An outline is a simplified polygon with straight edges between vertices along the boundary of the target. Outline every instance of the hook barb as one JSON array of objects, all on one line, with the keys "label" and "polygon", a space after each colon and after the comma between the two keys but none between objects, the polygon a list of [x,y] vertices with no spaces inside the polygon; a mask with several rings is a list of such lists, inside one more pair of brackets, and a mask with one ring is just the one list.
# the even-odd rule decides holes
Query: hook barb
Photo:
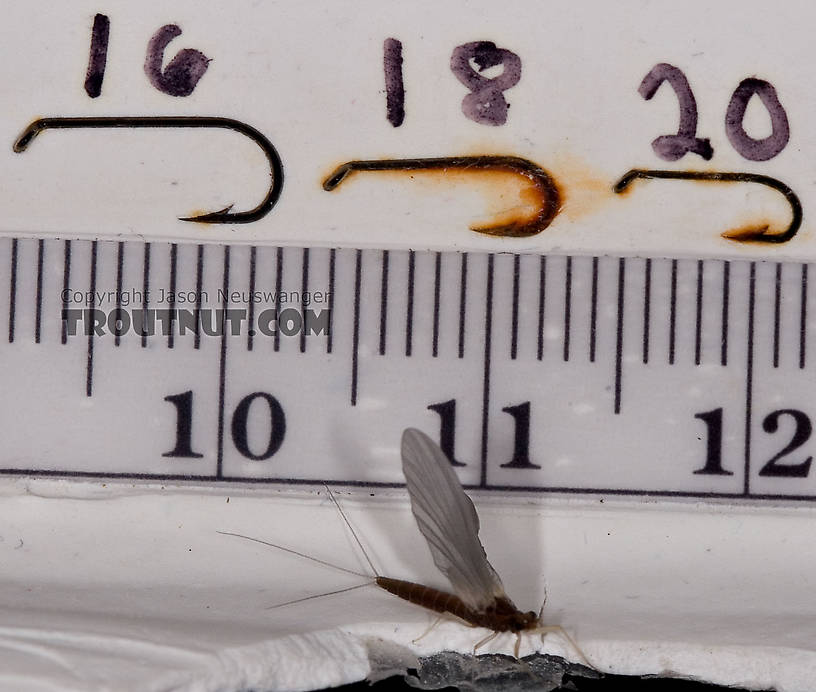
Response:
[{"label": "hook barb", "polygon": [[274,146],[261,132],[244,122],[224,117],[176,116],[129,116],[125,117],[53,117],[37,119],[27,126],[14,143],[13,150],[17,153],[23,153],[38,135],[48,129],[85,129],[108,128],[140,129],[191,128],[219,128],[232,130],[249,138],[264,152],[270,167],[271,180],[269,190],[259,204],[249,211],[232,212],[232,204],[220,210],[183,218],[179,220],[213,224],[237,224],[250,223],[261,219],[274,207],[280,196],[283,184],[283,168],[281,160]]},{"label": "hook barb", "polygon": [[759,174],[739,172],[715,172],[632,169],[622,176],[614,186],[613,191],[619,194],[625,192],[634,181],[641,179],[664,179],[730,183],[743,182],[763,185],[771,188],[782,194],[791,207],[792,215],[791,221],[785,232],[769,232],[769,225],[732,232],[726,232],[722,234],[726,239],[742,242],[751,241],[765,243],[783,243],[793,239],[802,224],[803,210],[800,200],[790,187],[775,178]]},{"label": "hook barb", "polygon": [[503,237],[528,237],[538,234],[547,228],[561,209],[561,196],[555,181],[549,173],[536,164],[524,158],[512,156],[477,156],[403,159],[365,160],[350,161],[339,166],[323,181],[323,190],[333,191],[353,173],[359,171],[423,171],[457,169],[479,172],[483,171],[506,172],[524,177],[536,189],[540,203],[539,211],[531,218],[470,228],[471,230],[488,235]]}]

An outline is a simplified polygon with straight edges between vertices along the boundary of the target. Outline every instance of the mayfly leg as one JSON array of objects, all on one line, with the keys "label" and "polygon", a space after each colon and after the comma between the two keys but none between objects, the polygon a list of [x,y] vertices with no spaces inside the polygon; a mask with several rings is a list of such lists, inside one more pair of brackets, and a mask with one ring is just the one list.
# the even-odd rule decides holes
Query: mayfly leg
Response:
[{"label": "mayfly leg", "polygon": [[449,612],[442,612],[421,635],[411,642],[415,644],[426,636],[444,621],[452,622],[473,629],[480,627]]},{"label": "mayfly leg", "polygon": [[444,615],[440,615],[436,618],[435,618],[428,628],[418,637],[412,640],[413,645],[417,643],[426,636],[434,629],[445,619]]},{"label": "mayfly leg", "polygon": [[[479,641],[474,645],[473,651],[474,656],[479,649],[484,646],[498,637],[501,632],[499,631],[494,631]],[[518,653],[516,650],[516,658],[518,658]]]},{"label": "mayfly leg", "polygon": [[566,639],[573,649],[588,667],[598,670],[596,666],[592,664],[582,650],[561,625],[551,625],[549,626],[541,626],[529,631],[532,633],[536,633],[541,635],[542,643],[545,635],[551,632],[556,632]]}]

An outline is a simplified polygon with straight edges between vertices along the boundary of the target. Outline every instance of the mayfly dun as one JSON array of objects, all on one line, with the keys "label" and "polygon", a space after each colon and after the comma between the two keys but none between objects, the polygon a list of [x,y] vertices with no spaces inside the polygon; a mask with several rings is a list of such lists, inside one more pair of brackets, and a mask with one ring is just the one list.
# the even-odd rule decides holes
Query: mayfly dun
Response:
[{"label": "mayfly dun", "polygon": [[[541,634],[556,632],[561,633],[585,662],[587,658],[560,625],[543,625],[540,613],[520,611],[507,595],[500,578],[489,562],[479,536],[479,519],[473,502],[464,491],[447,457],[438,445],[421,431],[410,428],[403,432],[401,447],[403,471],[414,517],[421,532],[428,544],[435,564],[451,583],[454,593],[448,593],[429,586],[379,575],[336,499],[330,495],[375,574],[373,582],[330,593],[338,593],[373,584],[404,600],[438,613],[452,615],[472,626],[490,629],[492,633],[476,644],[474,651],[502,633],[508,632],[516,635],[514,654],[518,658],[522,633]],[[237,534],[228,534],[250,539],[323,564],[328,563],[288,548]],[[307,599],[299,599],[282,605],[298,602]]]}]

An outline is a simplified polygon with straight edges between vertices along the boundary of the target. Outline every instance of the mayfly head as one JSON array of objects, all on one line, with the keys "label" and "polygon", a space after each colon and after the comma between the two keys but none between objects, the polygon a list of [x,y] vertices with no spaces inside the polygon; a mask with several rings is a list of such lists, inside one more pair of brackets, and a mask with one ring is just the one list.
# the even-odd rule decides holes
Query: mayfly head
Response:
[{"label": "mayfly head", "polygon": [[524,612],[520,611],[508,597],[502,596],[496,598],[492,604],[486,608],[485,615],[491,629],[516,633],[538,628],[540,624],[540,615],[532,611]]},{"label": "mayfly head", "polygon": [[520,617],[516,618],[520,625],[520,629],[523,630],[532,629],[540,626],[541,620],[538,614],[532,611],[528,611],[524,613],[519,613]]}]

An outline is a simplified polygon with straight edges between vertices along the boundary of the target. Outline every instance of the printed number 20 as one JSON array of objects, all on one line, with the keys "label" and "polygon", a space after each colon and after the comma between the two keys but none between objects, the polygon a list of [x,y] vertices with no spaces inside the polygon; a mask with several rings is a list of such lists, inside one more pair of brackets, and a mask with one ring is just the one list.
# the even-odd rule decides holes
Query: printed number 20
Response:
[{"label": "printed number 20", "polygon": [[[746,78],[738,86],[733,93],[726,112],[725,127],[729,141],[738,153],[748,160],[765,161],[772,159],[784,149],[789,140],[790,133],[787,115],[777,96],[775,88],[769,82],[755,78]],[[665,80],[672,88],[677,98],[680,111],[680,120],[677,134],[659,136],[651,144],[657,156],[668,161],[677,161],[687,153],[697,154],[707,161],[712,158],[713,150],[708,139],[697,138],[697,104],[687,78],[679,68],[666,63],[659,63],[644,77],[638,91],[644,99],[651,100]],[[761,139],[752,138],[744,129],[744,119],[749,101],[755,95],[761,100],[769,115],[772,129],[771,134]]]}]

